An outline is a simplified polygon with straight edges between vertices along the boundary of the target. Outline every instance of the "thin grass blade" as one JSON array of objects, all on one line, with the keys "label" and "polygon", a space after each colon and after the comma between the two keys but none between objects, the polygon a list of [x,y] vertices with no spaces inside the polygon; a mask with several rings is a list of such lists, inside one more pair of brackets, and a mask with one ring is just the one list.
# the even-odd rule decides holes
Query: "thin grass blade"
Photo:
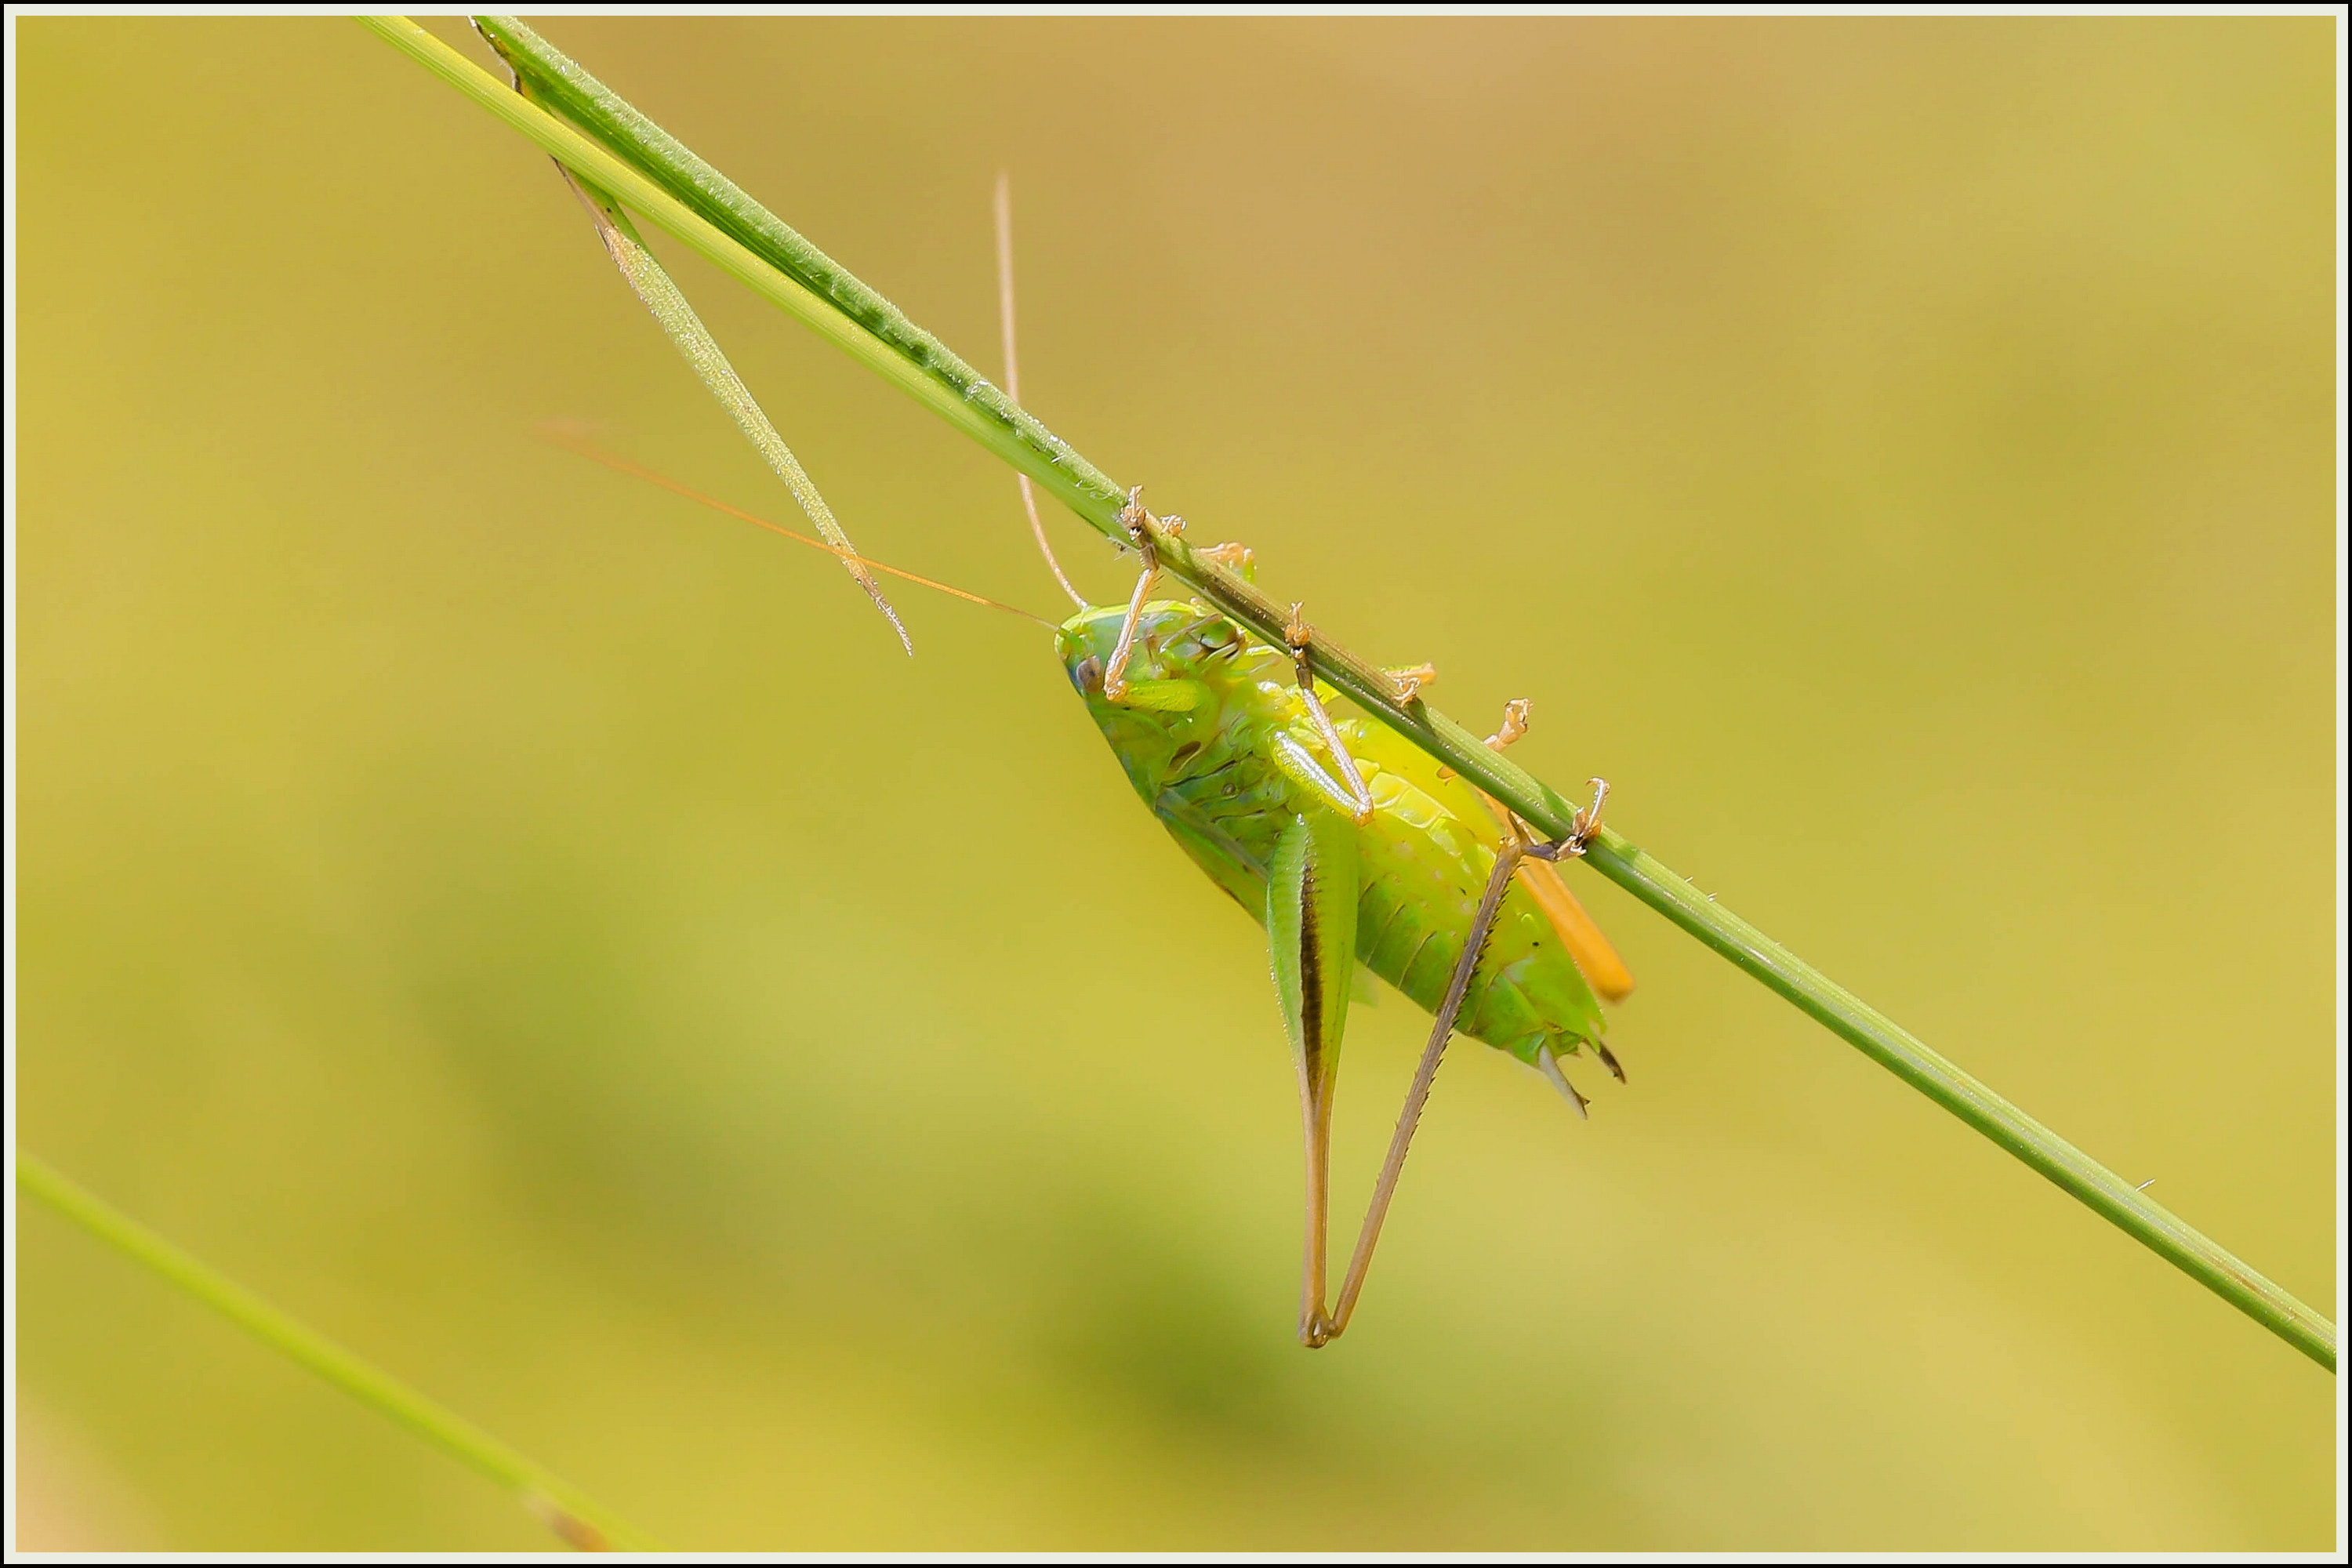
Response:
[{"label": "thin grass blade", "polygon": [[656,1549],[649,1539],[537,1464],[449,1410],[292,1318],[31,1155],[18,1150],[15,1162],[16,1186],[215,1310],[272,1349],[306,1367],[352,1397],[405,1426],[474,1470],[515,1492],[523,1505],[566,1543],[583,1550]]},{"label": "thin grass blade", "polygon": [[873,574],[855,554],[855,548],[810,477],[674,282],[646,246],[625,211],[607,192],[582,179],[558,163],[558,166],[588,211],[616,268],[708,389],[784,484],[822,537],[842,552],[842,565],[890,623],[908,655],[913,652],[909,635]]}]

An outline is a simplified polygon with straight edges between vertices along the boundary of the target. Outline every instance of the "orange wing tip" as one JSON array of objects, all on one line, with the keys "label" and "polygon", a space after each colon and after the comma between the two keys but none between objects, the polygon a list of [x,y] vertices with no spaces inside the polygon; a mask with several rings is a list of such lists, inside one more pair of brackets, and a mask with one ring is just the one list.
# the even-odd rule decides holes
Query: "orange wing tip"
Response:
[{"label": "orange wing tip", "polygon": [[1519,864],[1518,878],[1543,912],[1577,966],[1601,1000],[1612,1004],[1622,1002],[1634,988],[1634,980],[1615,950],[1549,863],[1528,858]]}]

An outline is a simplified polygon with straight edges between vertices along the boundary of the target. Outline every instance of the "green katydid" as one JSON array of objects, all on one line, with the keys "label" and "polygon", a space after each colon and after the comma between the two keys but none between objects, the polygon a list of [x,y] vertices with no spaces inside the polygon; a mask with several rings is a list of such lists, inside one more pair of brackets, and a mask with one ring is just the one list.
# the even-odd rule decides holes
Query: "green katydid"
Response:
[{"label": "green katydid", "polygon": [[[1599,996],[1622,997],[1632,982],[1549,863],[1581,854],[1606,792],[1603,784],[1567,839],[1537,844],[1518,821],[1415,750],[1360,719],[1334,720],[1305,662],[1308,637],[1299,621],[1289,649],[1251,643],[1229,620],[1194,601],[1148,601],[1154,569],[1148,556],[1134,598],[1126,607],[1082,607],[1056,634],[1064,666],[1136,790],[1188,856],[1266,927],[1274,979],[1299,1080],[1307,1158],[1307,1231],[1299,1331],[1303,1344],[1319,1347],[1346,1328],[1435,1072],[1455,1028],[1507,1051],[1543,1072],[1582,1114],[1585,1105],[1558,1060],[1589,1047],[1613,1074],[1623,1076],[1604,1043]],[[1355,970],[1359,963],[1434,1016],[1434,1025],[1409,1090],[1335,1304],[1326,1311],[1327,1157],[1338,1060]]]},{"label": "green katydid", "polygon": [[[1311,1349],[1335,1339],[1349,1323],[1433,1078],[1456,1028],[1537,1067],[1582,1115],[1586,1105],[1558,1061],[1588,1047],[1622,1082],[1623,1073],[1604,1043],[1599,996],[1620,1000],[1633,986],[1622,963],[1559,878],[1551,862],[1581,855],[1607,794],[1602,780],[1567,838],[1538,844],[1516,816],[1389,732],[1356,717],[1335,721],[1307,659],[1313,635],[1295,605],[1284,648],[1252,642],[1233,621],[1196,600],[1150,600],[1159,571],[1153,538],[1182,530],[1181,518],[1151,518],[1132,491],[1125,519],[1143,567],[1125,606],[1089,606],[1053,560],[1025,475],[1021,491],[1039,548],[1079,609],[1057,630],[1056,652],[1136,792],[1197,866],[1266,928],[1273,976],[1299,1082],[1306,1163],[1306,1226],[1298,1336]],[[1328,1152],[1339,1049],[1359,963],[1433,1015],[1434,1022],[1402,1110],[1335,1303],[1327,1310]],[[1019,401],[1007,187],[1000,178],[995,203],[1007,395]],[[1491,744],[1500,748],[1525,731],[1528,705],[1515,700]],[[1250,552],[1227,543],[1202,552],[1247,575]],[[1424,667],[1394,673],[1408,700],[1434,673]]]},{"label": "green katydid", "polygon": [[[1181,519],[1152,517],[1131,493],[1125,520],[1143,569],[1124,605],[1090,605],[1054,559],[1025,475],[1021,494],[1040,552],[1078,611],[1056,628],[1056,656],[1136,791],[1196,865],[1266,928],[1273,976],[1299,1081],[1306,1157],[1306,1232],[1298,1335],[1312,1349],[1346,1329],[1443,1053],[1456,1029],[1510,1053],[1543,1074],[1582,1115],[1588,1101],[1568,1080],[1559,1058],[1589,1049],[1621,1081],[1624,1074],[1604,1043],[1601,1001],[1619,1001],[1633,986],[1623,964],[1556,873],[1554,862],[1580,855],[1600,821],[1605,782],[1564,838],[1538,843],[1517,816],[1385,730],[1357,717],[1332,717],[1337,696],[1310,674],[1311,630],[1295,608],[1284,647],[1254,642],[1230,619],[1197,600],[1152,600],[1159,570],[1154,541],[1181,531]],[[1339,1055],[1360,964],[1434,1016],[1433,1026],[1409,1090],[1334,1305],[1327,1307],[1328,1152]],[[1007,395],[1018,401],[1007,193],[1000,180],[996,213]],[[840,558],[880,602],[867,569],[944,587],[856,554],[834,528],[828,543],[762,523]],[[761,521],[575,440],[576,449],[735,515]],[[612,209],[592,199],[591,211],[635,288],[654,305],[615,236]],[[1528,704],[1515,700],[1489,744],[1501,749],[1526,731]],[[1248,575],[1249,552],[1223,544],[1201,552]],[[1393,673],[1407,700],[1433,676],[1425,667]]]}]

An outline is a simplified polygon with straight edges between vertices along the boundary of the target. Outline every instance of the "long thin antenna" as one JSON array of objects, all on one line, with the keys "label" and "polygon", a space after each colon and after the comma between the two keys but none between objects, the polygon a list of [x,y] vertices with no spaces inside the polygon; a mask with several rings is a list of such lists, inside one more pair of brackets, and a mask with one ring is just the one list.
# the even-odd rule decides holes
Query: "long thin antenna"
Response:
[{"label": "long thin antenna", "polygon": [[[870,572],[857,555],[821,493],[679,289],[646,245],[630,219],[610,195],[589,185],[560,159],[555,161],[559,174],[585,208],[612,262],[707,388],[786,486],[805,514],[835,548],[833,552],[892,626],[908,657],[914,654],[910,635]],[[515,72],[515,91],[529,100],[533,94]]]},{"label": "long thin antenna", "polygon": [[[1016,350],[1015,314],[1009,174],[1000,170],[994,190],[994,216],[997,250],[1001,325],[1005,364],[1004,393],[1016,405],[1020,400]],[[1050,569],[1072,601],[1081,609],[1088,607],[1088,600],[1069,582],[1046,540],[1029,475],[1017,474],[1020,492],[1035,542]]]},{"label": "long thin antenna", "polygon": [[544,440],[735,518],[833,555],[849,564],[889,575],[947,594],[972,604],[1011,614],[1054,630],[1056,623],[1017,607],[877,561],[762,519],[610,451],[554,421],[539,425],[534,431]]}]

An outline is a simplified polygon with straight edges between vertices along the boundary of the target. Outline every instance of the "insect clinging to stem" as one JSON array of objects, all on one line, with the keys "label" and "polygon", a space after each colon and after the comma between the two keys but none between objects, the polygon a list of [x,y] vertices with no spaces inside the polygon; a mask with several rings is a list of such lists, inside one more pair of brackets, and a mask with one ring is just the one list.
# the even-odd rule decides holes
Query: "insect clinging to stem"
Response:
[{"label": "insect clinging to stem", "polygon": [[[1554,870],[1554,861],[1578,857],[1598,826],[1608,786],[1601,779],[1566,838],[1539,844],[1517,817],[1383,729],[1360,719],[1336,720],[1308,663],[1313,632],[1295,605],[1284,649],[1253,642],[1233,621],[1197,600],[1150,600],[1159,572],[1153,535],[1181,532],[1181,518],[1152,518],[1132,490],[1123,517],[1142,567],[1125,606],[1089,606],[1052,557],[1025,474],[1019,489],[1040,552],[1078,609],[1057,631],[1056,653],[1138,794],[1197,866],[1262,923],[1299,1082],[1306,1156],[1306,1237],[1298,1337],[1310,1349],[1339,1336],[1349,1320],[1433,1079],[1455,1028],[1507,1051],[1540,1070],[1582,1115],[1587,1104],[1558,1061],[1588,1047],[1621,1082],[1624,1074],[1604,1042],[1600,1000],[1619,1001],[1633,988],[1630,973]],[[1341,1037],[1359,963],[1435,1016],[1335,1303],[1325,1310],[1328,1136]],[[1006,395],[1019,402],[1008,181],[1000,174],[994,195]],[[1529,706],[1512,702],[1490,744],[1501,749],[1526,732]],[[1199,552],[1250,575],[1250,552],[1229,542]],[[1434,677],[1425,666],[1391,672],[1408,702]]]},{"label": "insect clinging to stem", "polygon": [[[1597,778],[1568,836],[1541,842],[1516,815],[1381,726],[1332,709],[1342,700],[1311,672],[1312,629],[1296,605],[1282,647],[1254,640],[1238,624],[1198,599],[1152,598],[1160,571],[1153,540],[1181,533],[1182,519],[1151,515],[1133,490],[1122,517],[1141,571],[1124,603],[1091,605],[1068,579],[1048,543],[1029,479],[1020,477],[1022,499],[1039,552],[1077,609],[1055,629],[1056,657],[1132,786],[1187,856],[1266,930],[1273,978],[1298,1080],[1305,1152],[1305,1232],[1297,1338],[1309,1349],[1326,1344],[1347,1328],[1443,1054],[1457,1030],[1508,1053],[1542,1074],[1582,1116],[1589,1101],[1568,1079],[1560,1059],[1589,1050],[1622,1082],[1623,1071],[1605,1043],[1601,1003],[1620,1001],[1633,985],[1625,966],[1558,875],[1556,863],[1579,857],[1598,827],[1608,785]],[[1349,1005],[1368,972],[1434,1016],[1334,1303],[1328,1304],[1328,1154],[1339,1058]],[[994,202],[1006,395],[1018,402],[1008,186],[1000,176]],[[762,524],[839,557],[871,592],[869,571],[899,576],[1048,625],[1043,618],[862,557],[851,549]],[[761,521],[560,432],[562,445],[751,521]],[[1527,731],[1529,705],[1515,700],[1488,743],[1499,751]],[[1254,578],[1249,551],[1225,543],[1195,552]],[[1434,677],[1427,666],[1389,672],[1408,702]]]}]

